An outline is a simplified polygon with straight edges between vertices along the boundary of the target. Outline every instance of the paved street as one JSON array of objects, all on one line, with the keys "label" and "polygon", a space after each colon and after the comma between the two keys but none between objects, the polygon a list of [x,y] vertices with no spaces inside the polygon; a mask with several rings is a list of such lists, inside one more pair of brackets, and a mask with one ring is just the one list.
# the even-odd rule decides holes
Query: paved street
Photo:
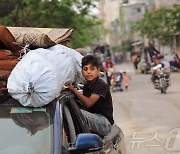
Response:
[{"label": "paved street", "polygon": [[118,66],[117,65],[117,70],[126,71],[132,77],[128,91],[122,91],[112,92],[112,94],[114,105],[114,115],[116,124],[123,130],[125,137],[126,144],[127,148],[127,154],[175,154],[180,153],[180,90],[180,73],[171,73],[171,86],[167,90],[167,94],[162,94],[154,88],[150,80],[151,74],[135,74],[134,69],[132,64],[123,64]]}]

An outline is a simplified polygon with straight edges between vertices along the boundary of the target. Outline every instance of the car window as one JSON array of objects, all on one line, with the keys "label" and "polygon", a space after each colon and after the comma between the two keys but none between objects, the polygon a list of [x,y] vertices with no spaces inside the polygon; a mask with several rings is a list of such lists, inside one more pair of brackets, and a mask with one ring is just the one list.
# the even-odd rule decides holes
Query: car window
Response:
[{"label": "car window", "polygon": [[46,112],[45,110],[39,109],[33,109],[21,107],[3,106],[4,107],[0,107],[0,126],[1,124],[0,131],[0,154],[8,153],[19,154],[23,154],[28,152],[28,154],[49,154],[51,149],[52,149],[52,143],[51,145],[52,139],[52,130],[53,128],[51,122],[51,115]]}]

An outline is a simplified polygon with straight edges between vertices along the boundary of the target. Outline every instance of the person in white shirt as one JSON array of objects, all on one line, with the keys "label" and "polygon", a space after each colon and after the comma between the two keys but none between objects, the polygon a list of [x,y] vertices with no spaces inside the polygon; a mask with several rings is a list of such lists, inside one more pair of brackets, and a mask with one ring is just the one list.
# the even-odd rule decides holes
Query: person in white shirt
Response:
[{"label": "person in white shirt", "polygon": [[151,79],[154,84],[157,77],[157,70],[162,67],[164,68],[164,73],[166,73],[166,77],[169,81],[170,73],[170,65],[168,61],[164,60],[161,61],[161,58],[154,56],[152,59],[154,63],[153,67],[151,69],[151,73],[152,75]]}]

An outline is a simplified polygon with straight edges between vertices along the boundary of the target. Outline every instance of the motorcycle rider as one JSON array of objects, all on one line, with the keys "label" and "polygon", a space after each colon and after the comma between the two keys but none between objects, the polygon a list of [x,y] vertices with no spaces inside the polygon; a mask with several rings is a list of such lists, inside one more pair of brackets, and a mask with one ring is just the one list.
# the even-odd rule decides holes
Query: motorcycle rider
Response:
[{"label": "motorcycle rider", "polygon": [[[151,79],[154,85],[155,85],[155,82],[157,78],[157,70],[162,67],[164,68],[164,72],[166,75],[166,79],[168,82],[170,75],[170,65],[168,61],[164,60],[162,60],[162,56],[157,57],[159,56],[158,55],[156,56],[152,56],[153,63],[154,63],[151,69],[151,73],[152,75]],[[169,84],[169,82],[166,83]]]}]

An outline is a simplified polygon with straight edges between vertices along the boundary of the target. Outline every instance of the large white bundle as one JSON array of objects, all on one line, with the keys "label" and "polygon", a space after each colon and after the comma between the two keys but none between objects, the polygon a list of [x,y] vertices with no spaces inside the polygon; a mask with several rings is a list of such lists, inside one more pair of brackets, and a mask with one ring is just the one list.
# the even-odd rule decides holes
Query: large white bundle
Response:
[{"label": "large white bundle", "polygon": [[37,53],[33,52],[28,52],[16,66],[12,71],[8,79],[8,81],[7,85],[8,91],[12,97],[16,99],[24,106],[32,106],[37,107],[42,106],[49,103],[50,102],[58,96],[59,96],[63,84],[61,78],[61,77],[57,70],[56,66],[49,62],[44,58]]},{"label": "large white bundle", "polygon": [[24,106],[32,106],[36,107],[46,105],[58,96],[59,96],[63,86],[69,83],[77,83],[81,82],[84,78],[82,77],[81,70],[81,65],[82,55],[74,50],[69,48],[62,45],[57,45],[48,49],[40,48],[33,50],[29,51],[16,66],[9,77],[7,86],[8,90],[12,97],[16,99]]},{"label": "large white bundle", "polygon": [[69,55],[75,60],[76,64],[77,70],[81,72],[81,67],[82,57],[83,57],[80,53],[75,50],[71,48],[69,48],[66,46],[60,44],[56,44],[58,45],[55,45],[49,48],[48,49],[52,51],[57,51],[62,53],[63,52],[67,53]]},{"label": "large white bundle", "polygon": [[77,70],[75,61],[72,56],[71,56],[65,52],[60,52],[57,50],[51,51],[47,49],[39,48],[38,49],[30,51],[31,52],[37,53],[39,54],[55,65],[56,65],[57,70],[61,75],[61,79],[63,83],[63,85],[65,85],[69,83],[73,83],[76,79],[77,74]]},{"label": "large white bundle", "polygon": [[49,48],[47,49],[50,50],[53,52],[56,52],[54,51],[62,53],[66,53],[72,57],[75,62],[76,72],[76,76],[75,81],[77,84],[81,82],[84,82],[85,79],[84,78],[82,75],[81,70],[82,70],[81,67],[82,59],[83,57],[80,53],[73,49],[63,45],[59,44],[56,45]]}]

